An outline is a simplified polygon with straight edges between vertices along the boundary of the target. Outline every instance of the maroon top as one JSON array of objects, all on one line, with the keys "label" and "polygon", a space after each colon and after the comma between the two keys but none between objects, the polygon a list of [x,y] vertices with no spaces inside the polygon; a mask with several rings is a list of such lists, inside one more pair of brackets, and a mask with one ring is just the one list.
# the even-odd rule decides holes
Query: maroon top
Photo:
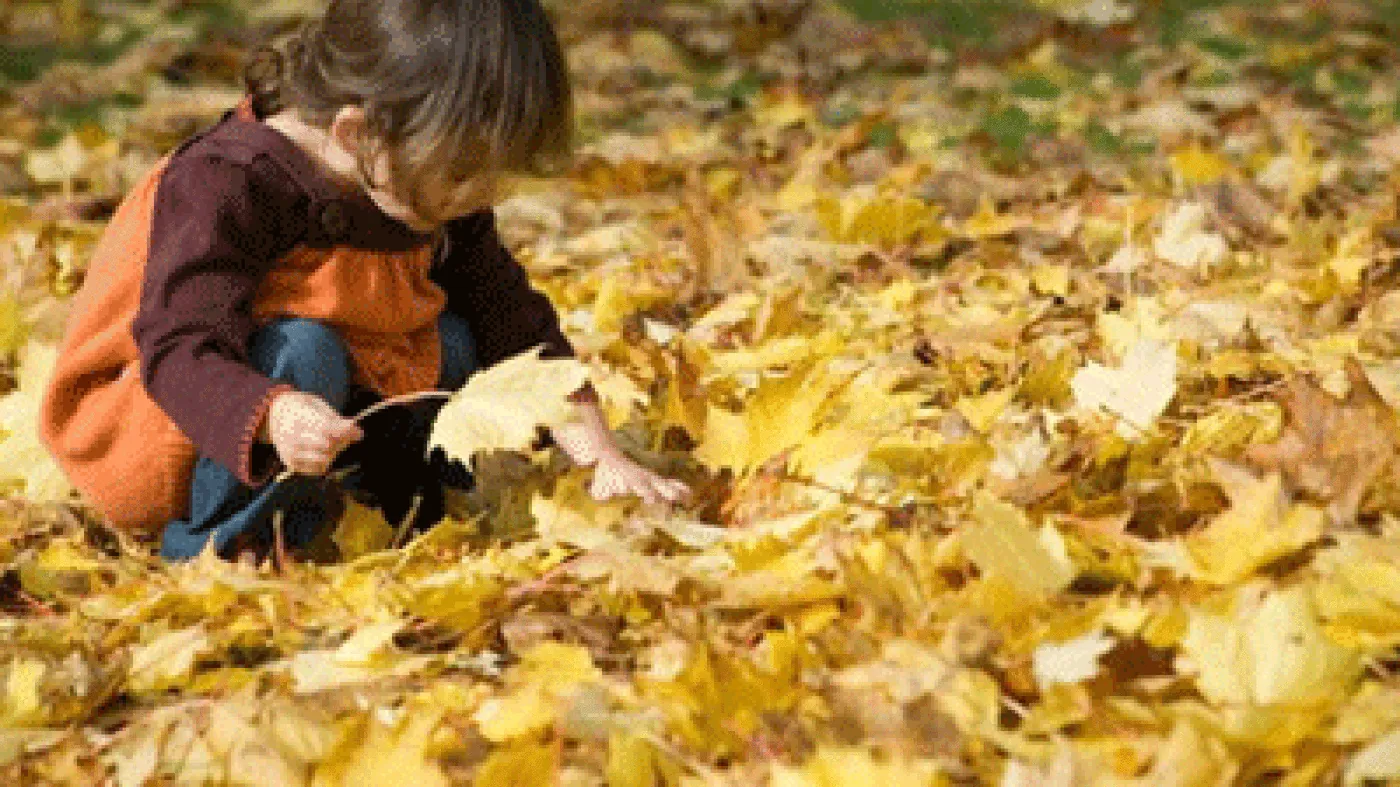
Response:
[{"label": "maroon top", "polygon": [[[143,382],[150,396],[203,454],[225,466],[253,487],[268,480],[276,457],[268,445],[245,452],[275,388],[288,385],[268,378],[250,365],[246,349],[255,326],[250,310],[259,279],[292,247],[344,245],[382,250],[405,250],[433,240],[434,233],[420,233],[382,212],[362,190],[348,189],[321,172],[313,160],[285,135],[258,121],[241,118],[232,110],[174,150],[157,187],[139,307],[132,324]],[[447,295],[445,310],[466,319],[473,333],[479,367],[486,367],[536,344],[545,344],[544,357],[566,357],[575,354],[548,299],[529,284],[526,272],[501,243],[490,209],[444,224],[444,241],[429,276]]]}]

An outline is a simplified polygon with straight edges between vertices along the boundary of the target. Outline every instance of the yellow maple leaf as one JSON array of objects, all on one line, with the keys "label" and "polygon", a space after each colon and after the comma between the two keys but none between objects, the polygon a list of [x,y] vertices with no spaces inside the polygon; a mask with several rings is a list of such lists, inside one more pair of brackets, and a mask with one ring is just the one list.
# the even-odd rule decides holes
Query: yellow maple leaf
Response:
[{"label": "yellow maple leaf", "polygon": [[838,381],[820,363],[809,361],[782,378],[765,380],[747,401],[743,412],[737,414],[711,404],[706,419],[704,437],[696,451],[697,458],[712,469],[731,468],[743,476],[783,451],[803,441],[817,424],[817,417]]},{"label": "yellow maple leaf", "polygon": [[57,348],[52,345],[32,342],[25,347],[19,374],[18,389],[0,399],[0,427],[5,433],[0,439],[0,478],[15,478],[23,480],[25,497],[34,502],[62,501],[69,498],[74,488],[38,436],[39,412],[44,391],[57,359]]},{"label": "yellow maple leaf", "polygon": [[961,231],[965,236],[975,239],[982,239],[1003,236],[1028,226],[1029,221],[1021,217],[999,214],[990,196],[983,194],[979,201],[979,209],[962,224]]},{"label": "yellow maple leaf", "polygon": [[1241,766],[1233,756],[1226,742],[1212,734],[1205,724],[1183,713],[1177,719],[1167,739],[1157,753],[1151,771],[1135,783],[1148,787],[1192,787],[1196,785],[1220,785],[1233,784]]},{"label": "yellow maple leaf", "polygon": [[1153,250],[1161,258],[1183,268],[1205,267],[1220,264],[1226,257],[1230,249],[1223,236],[1205,229],[1207,219],[1206,206],[1197,202],[1188,202],[1177,206],[1164,218],[1161,233],[1153,242]]},{"label": "yellow maple leaf", "polygon": [[983,573],[1007,580],[1019,593],[1033,597],[1059,592],[1068,586],[1076,573],[1068,559],[1050,550],[1032,530],[1027,515],[1014,505],[998,500],[985,490],[978,490],[974,498],[972,512],[973,520],[959,532],[959,546]]},{"label": "yellow maple leaf", "polygon": [[873,441],[870,435],[860,430],[845,426],[839,426],[821,430],[801,442],[792,454],[792,466],[794,470],[807,476],[824,486],[849,492],[854,491],[857,475],[873,445]]},{"label": "yellow maple leaf", "polygon": [[607,783],[613,787],[651,787],[659,783],[664,784],[679,783],[681,775],[679,764],[672,759],[659,753],[654,745],[641,736],[618,730],[609,735],[608,756],[606,772]]},{"label": "yellow maple leaf", "polygon": [[1315,587],[1314,601],[1330,635],[1339,643],[1355,647],[1384,648],[1400,644],[1400,568],[1396,564],[1392,548],[1372,538],[1347,534],[1336,548],[1321,551],[1317,563],[1324,576]]},{"label": "yellow maple leaf", "polygon": [[598,392],[605,418],[610,428],[617,428],[623,425],[636,410],[647,405],[649,398],[639,385],[623,372],[612,367],[592,368],[590,375],[594,388]]},{"label": "yellow maple leaf", "polygon": [[317,769],[311,782],[314,787],[375,787],[392,784],[413,785],[417,787],[445,787],[451,783],[439,764],[428,755],[431,737],[445,713],[425,703],[416,703],[403,716],[396,727],[382,724],[372,714],[364,720],[364,729],[359,744],[347,753],[324,762]]},{"label": "yellow maple leaf", "polygon": [[155,693],[170,687],[180,686],[189,680],[195,657],[210,649],[212,645],[204,628],[200,625],[163,634],[146,644],[133,649],[128,681],[128,685],[134,692]]},{"label": "yellow maple leaf", "polygon": [[540,359],[541,347],[535,347],[472,375],[464,386],[452,395],[435,420],[429,439],[429,447],[442,446],[448,454],[464,461],[479,451],[502,450],[525,450],[534,440],[538,426],[557,426],[567,421],[574,411],[567,397],[581,387],[588,378],[587,367],[575,359]]},{"label": "yellow maple leaf", "polygon": [[1107,411],[1119,418],[1118,434],[1126,439],[1135,439],[1151,427],[1156,418],[1164,411],[1176,393],[1176,351],[1174,345],[1140,340],[1129,351],[1121,367],[1114,369],[1092,362],[1077,372],[1070,383],[1076,404],[1086,409]]},{"label": "yellow maple leaf", "polygon": [[537,491],[531,499],[530,512],[535,521],[540,540],[545,544],[562,543],[585,549],[592,549],[621,543],[610,531],[610,527],[621,520],[624,514],[626,503],[618,499],[602,502],[595,500],[585,492],[582,476],[574,476],[557,483],[553,496],[547,497]]},{"label": "yellow maple leaf", "polygon": [[15,655],[10,662],[4,685],[4,694],[0,698],[0,719],[7,727],[37,725],[45,722],[44,703],[41,688],[48,669],[43,661],[22,657]]},{"label": "yellow maple leaf", "polygon": [[22,318],[22,312],[18,296],[13,293],[0,297],[0,358],[5,358],[17,352],[25,343],[28,333],[27,327]]},{"label": "yellow maple leaf", "polygon": [[1359,286],[1362,274],[1372,265],[1375,255],[1371,235],[1372,230],[1367,225],[1350,229],[1338,238],[1335,252],[1327,261],[1327,267],[1333,271],[1345,292],[1354,292]]},{"label": "yellow maple leaf", "polygon": [[444,568],[405,584],[393,595],[406,612],[428,618],[465,631],[476,631],[505,590],[499,580],[488,572],[467,564]]},{"label": "yellow maple leaf", "polygon": [[774,764],[770,784],[774,787],[840,787],[857,784],[876,784],[889,787],[923,787],[947,783],[940,777],[938,766],[932,761],[894,757],[882,760],[876,758],[867,748],[854,746],[824,746],[819,748],[803,768],[799,769]]},{"label": "yellow maple leaf", "polygon": [[54,538],[38,552],[20,561],[18,567],[21,585],[25,591],[43,598],[71,593],[86,593],[94,584],[94,579],[103,568],[102,563],[93,557],[92,550],[82,543],[69,538]]},{"label": "yellow maple leaf", "polygon": [[336,649],[334,658],[337,663],[353,666],[371,665],[377,661],[378,654],[391,643],[392,639],[404,626],[401,620],[390,619],[365,625],[359,628]]},{"label": "yellow maple leaf", "polygon": [[1265,564],[1301,549],[1322,535],[1325,516],[1319,508],[1302,504],[1287,506],[1283,496],[1281,476],[1277,471],[1260,480],[1241,472],[1230,472],[1224,462],[1213,461],[1212,466],[1231,500],[1231,507],[1198,532],[1193,533],[1185,539],[1185,546],[1194,563],[1193,575],[1211,584],[1226,585],[1240,581]]},{"label": "yellow maple leaf", "polygon": [[1019,390],[1019,386],[1012,385],[998,390],[993,390],[979,396],[966,396],[959,398],[954,407],[978,433],[985,434],[1010,403]]},{"label": "yellow maple leaf", "polygon": [[739,608],[783,607],[808,605],[837,598],[845,594],[844,585],[821,577],[814,572],[810,555],[798,550],[789,550],[760,569],[737,573],[725,579],[720,588],[722,596],[714,602],[717,606]]},{"label": "yellow maple leaf", "polygon": [[1392,780],[1400,777],[1400,729],[1395,729],[1356,753],[1347,766],[1343,783],[1348,787],[1354,787],[1373,780]]},{"label": "yellow maple leaf", "polygon": [[697,438],[704,433],[706,404],[700,382],[700,371],[708,362],[708,352],[702,344],[682,334],[675,339],[675,353],[664,358],[668,371],[666,388],[661,404],[660,424],[663,428],[674,426],[682,428],[690,435]]},{"label": "yellow maple leaf", "polygon": [[1196,675],[1200,692],[1217,708],[1223,726],[1238,738],[1260,746],[1284,747],[1293,745],[1316,729],[1326,718],[1330,709],[1349,693],[1350,685],[1362,669],[1359,654],[1332,642],[1323,631],[1306,585],[1273,591],[1256,600],[1257,589],[1246,586],[1238,591],[1232,612],[1223,615],[1200,610],[1194,611],[1180,648],[1190,663],[1177,666],[1179,672]]},{"label": "yellow maple leaf", "polygon": [[852,195],[840,198],[818,197],[815,205],[818,218],[834,240],[845,243],[868,243],[887,247],[907,243],[920,236],[926,241],[940,240],[943,233],[936,220],[939,209],[914,198]]},{"label": "yellow maple leaf", "polygon": [[338,523],[332,538],[339,548],[343,560],[351,560],[386,548],[391,544],[395,530],[385,519],[380,511],[365,506],[347,497],[345,511]]},{"label": "yellow maple leaf", "polygon": [[521,661],[507,676],[507,682],[514,687],[508,694],[486,700],[473,716],[483,736],[492,741],[501,742],[525,736],[553,724],[562,708],[560,700],[580,684],[592,682],[601,678],[602,674],[594,665],[587,650],[579,646],[546,641],[536,645],[523,655]]},{"label": "yellow maple leaf", "polygon": [[538,684],[528,684],[502,697],[492,697],[483,702],[473,717],[483,737],[494,742],[502,742],[521,737],[546,728],[555,722],[556,714],[556,701]]},{"label": "yellow maple leaf", "polygon": [[551,787],[558,783],[558,765],[555,746],[526,741],[518,741],[509,745],[495,748],[477,769],[472,784],[476,787]]},{"label": "yellow maple leaf", "polygon": [[1187,185],[1199,185],[1214,182],[1225,176],[1231,169],[1230,162],[1218,154],[1202,147],[1199,142],[1194,142],[1174,152],[1170,157],[1173,172]]},{"label": "yellow maple leaf", "polygon": [[594,664],[588,650],[582,646],[551,641],[538,643],[521,656],[516,675],[519,680],[538,682],[552,689],[569,688],[578,684],[598,680],[603,674]]},{"label": "yellow maple leaf", "polygon": [[1031,273],[1033,287],[1039,294],[1068,297],[1070,288],[1070,271],[1068,265],[1059,265],[1043,264],[1035,267]]},{"label": "yellow maple leaf", "polygon": [[831,332],[823,332],[815,336],[793,335],[774,339],[752,347],[714,353],[711,358],[709,373],[730,375],[745,371],[797,364],[816,356],[827,357],[839,352],[843,342]]}]

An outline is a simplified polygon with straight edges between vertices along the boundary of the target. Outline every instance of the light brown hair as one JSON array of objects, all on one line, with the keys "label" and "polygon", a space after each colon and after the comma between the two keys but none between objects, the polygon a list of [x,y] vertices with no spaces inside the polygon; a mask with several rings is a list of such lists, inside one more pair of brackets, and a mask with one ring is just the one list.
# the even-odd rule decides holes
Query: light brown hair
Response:
[{"label": "light brown hair", "polygon": [[[303,23],[280,45],[268,43],[253,50],[243,76],[259,118],[292,107],[304,122],[326,129],[340,108],[353,103],[364,109],[369,140],[359,148],[358,169],[365,182],[375,188],[371,166],[381,143],[388,156],[391,178],[395,184],[421,184],[430,175],[458,183],[485,172],[535,171],[566,158],[572,147],[572,96],[565,60],[554,28],[537,0],[331,0],[322,17]],[[434,208],[421,204],[419,188],[399,196],[419,215],[430,216]]]}]

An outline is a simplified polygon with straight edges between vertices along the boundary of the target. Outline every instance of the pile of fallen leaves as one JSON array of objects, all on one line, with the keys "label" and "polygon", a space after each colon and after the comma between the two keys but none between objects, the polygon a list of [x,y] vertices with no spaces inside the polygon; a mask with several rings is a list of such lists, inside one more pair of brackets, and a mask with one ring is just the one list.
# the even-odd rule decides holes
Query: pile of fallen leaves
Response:
[{"label": "pile of fallen leaves", "polygon": [[232,20],[215,5],[53,2],[5,4],[0,207],[0,476],[9,495],[0,511],[0,770],[17,783],[449,784],[1075,785],[1367,784],[1400,778],[1400,228],[1400,60],[1394,2],[1154,3],[1048,0],[1027,5],[995,40],[945,47],[958,4],[903,0],[901,20],[867,22],[825,2],[718,1],[662,4],[578,4],[558,11],[576,79],[583,149],[567,175],[523,184],[497,211],[512,248],[556,302],[623,444],[645,464],[690,482],[696,497],[679,510],[588,497],[588,476],[551,450],[493,453],[478,463],[480,486],[430,532],[397,546],[391,524],[354,505],[326,541],[337,560],[256,567],[212,559],[165,566],[146,542],[107,530],[76,498],[34,437],[33,418],[68,306],[112,206],[158,156],[237,100],[236,67],[249,42],[283,24],[298,2],[269,3]]}]

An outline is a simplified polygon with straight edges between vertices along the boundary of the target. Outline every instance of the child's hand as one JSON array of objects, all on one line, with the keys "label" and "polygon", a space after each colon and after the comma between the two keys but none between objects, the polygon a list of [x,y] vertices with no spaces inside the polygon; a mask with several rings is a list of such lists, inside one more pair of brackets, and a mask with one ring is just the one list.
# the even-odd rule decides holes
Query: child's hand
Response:
[{"label": "child's hand", "polygon": [[596,422],[601,419],[585,419],[584,423],[564,425],[551,431],[557,445],[579,466],[597,465],[589,492],[596,500],[603,501],[617,495],[636,494],[648,503],[667,502],[674,503],[689,495],[690,490],[683,482],[663,477],[638,464],[625,455],[612,441],[610,432]]},{"label": "child's hand", "polygon": [[603,501],[620,494],[636,494],[649,504],[661,502],[676,503],[690,494],[689,488],[680,481],[663,477],[636,463],[621,453],[599,457],[589,492],[596,500]]},{"label": "child's hand", "polygon": [[283,464],[294,472],[306,475],[324,475],[342,448],[363,438],[363,430],[352,420],[343,416],[320,396],[298,391],[287,391],[275,397],[260,428],[259,439],[272,444]]}]

